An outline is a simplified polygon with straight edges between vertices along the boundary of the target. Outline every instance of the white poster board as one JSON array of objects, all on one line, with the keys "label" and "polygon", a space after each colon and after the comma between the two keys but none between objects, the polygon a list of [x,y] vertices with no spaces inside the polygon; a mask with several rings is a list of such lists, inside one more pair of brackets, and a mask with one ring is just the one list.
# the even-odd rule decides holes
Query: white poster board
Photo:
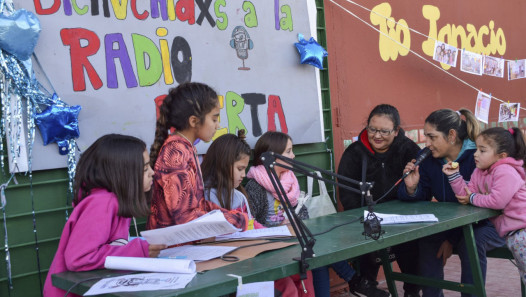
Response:
[{"label": "white poster board", "polygon": [[[36,14],[40,21],[42,30],[35,52],[58,94],[67,104],[83,106],[79,116],[80,136],[77,143],[83,151],[97,138],[108,133],[128,134],[141,138],[150,146],[153,141],[156,115],[155,99],[166,94],[169,89],[186,80],[203,82],[213,87],[218,93],[222,102],[220,128],[216,136],[242,128],[248,131],[247,140],[252,147],[260,135],[268,130],[277,130],[289,133],[296,144],[324,141],[319,83],[317,79],[317,69],[309,65],[301,65],[294,43],[298,42],[297,35],[302,32],[308,40],[311,33],[307,1],[281,0],[228,1],[222,0],[153,0],[149,1],[127,0],[19,0],[14,2],[16,8],[24,8]],[[39,133],[36,134],[33,163],[33,170],[65,167],[67,157],[59,155],[56,143],[43,147]],[[233,33],[244,34],[250,42],[241,43],[233,41]],[[199,153],[205,153],[209,145],[201,142],[197,146]],[[238,58],[249,44],[246,59]]]}]

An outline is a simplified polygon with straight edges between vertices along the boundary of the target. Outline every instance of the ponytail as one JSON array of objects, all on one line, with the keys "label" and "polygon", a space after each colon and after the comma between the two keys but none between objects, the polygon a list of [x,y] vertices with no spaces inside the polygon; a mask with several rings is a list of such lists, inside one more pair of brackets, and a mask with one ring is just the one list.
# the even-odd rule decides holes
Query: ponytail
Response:
[{"label": "ponytail", "polygon": [[[426,118],[425,122],[435,126],[436,130],[442,133],[446,138],[452,128],[457,132],[457,137],[461,142],[467,138],[475,142],[475,140],[480,131],[480,127],[476,118],[470,110],[462,108],[458,112],[451,109],[442,109],[434,111]],[[464,116],[465,120],[460,117]]]},{"label": "ponytail", "polygon": [[466,130],[466,137],[474,142],[475,142],[477,136],[479,135],[480,131],[480,126],[475,116],[470,110],[463,108],[459,110],[459,113],[465,117],[465,121],[461,119],[463,125],[467,126],[466,127],[465,132]]},{"label": "ponytail", "polygon": [[169,96],[165,96],[164,100],[160,107],[159,113],[159,117],[156,123],[156,127],[154,141],[150,149],[150,164],[153,169],[155,164],[161,148],[165,141],[168,136],[168,132],[169,128],[167,124],[167,119],[169,111],[167,106],[169,106],[173,97]]}]

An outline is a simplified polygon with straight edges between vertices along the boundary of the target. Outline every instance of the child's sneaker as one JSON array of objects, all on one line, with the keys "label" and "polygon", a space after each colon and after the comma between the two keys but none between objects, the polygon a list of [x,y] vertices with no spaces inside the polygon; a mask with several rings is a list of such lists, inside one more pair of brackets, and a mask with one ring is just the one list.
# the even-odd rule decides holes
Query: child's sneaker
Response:
[{"label": "child's sneaker", "polygon": [[389,297],[392,295],[388,292],[384,291],[377,288],[378,283],[375,281],[371,281],[360,277],[355,275],[352,280],[348,282],[349,286],[350,293],[355,296],[364,297]]}]

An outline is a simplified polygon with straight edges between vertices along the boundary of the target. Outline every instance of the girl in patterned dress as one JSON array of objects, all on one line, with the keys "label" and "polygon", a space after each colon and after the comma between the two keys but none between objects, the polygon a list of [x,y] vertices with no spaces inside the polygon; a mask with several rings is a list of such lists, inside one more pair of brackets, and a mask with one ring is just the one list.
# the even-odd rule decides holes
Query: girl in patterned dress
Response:
[{"label": "girl in patterned dress", "polygon": [[247,215],[237,210],[229,210],[221,208],[218,205],[204,199],[204,183],[194,143],[199,139],[207,142],[211,140],[219,126],[219,115],[220,109],[217,93],[209,86],[201,83],[187,82],[169,91],[160,107],[156,128],[155,139],[150,152],[151,163],[155,172],[151,205],[151,211],[147,223],[147,229],[155,229],[185,223],[195,219],[215,209],[220,209],[228,221],[237,227],[246,230],[248,223]]}]

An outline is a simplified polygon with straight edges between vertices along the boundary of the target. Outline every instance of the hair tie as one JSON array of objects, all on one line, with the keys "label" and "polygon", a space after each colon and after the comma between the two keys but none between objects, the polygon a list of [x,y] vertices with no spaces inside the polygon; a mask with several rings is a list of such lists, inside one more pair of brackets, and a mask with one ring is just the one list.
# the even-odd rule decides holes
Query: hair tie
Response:
[{"label": "hair tie", "polygon": [[238,129],[238,133],[237,137],[241,139],[241,140],[245,140],[246,138],[246,131],[244,129],[240,129],[239,131]]},{"label": "hair tie", "polygon": [[510,135],[514,135],[514,129],[513,128],[509,128],[508,131],[512,134]]}]

